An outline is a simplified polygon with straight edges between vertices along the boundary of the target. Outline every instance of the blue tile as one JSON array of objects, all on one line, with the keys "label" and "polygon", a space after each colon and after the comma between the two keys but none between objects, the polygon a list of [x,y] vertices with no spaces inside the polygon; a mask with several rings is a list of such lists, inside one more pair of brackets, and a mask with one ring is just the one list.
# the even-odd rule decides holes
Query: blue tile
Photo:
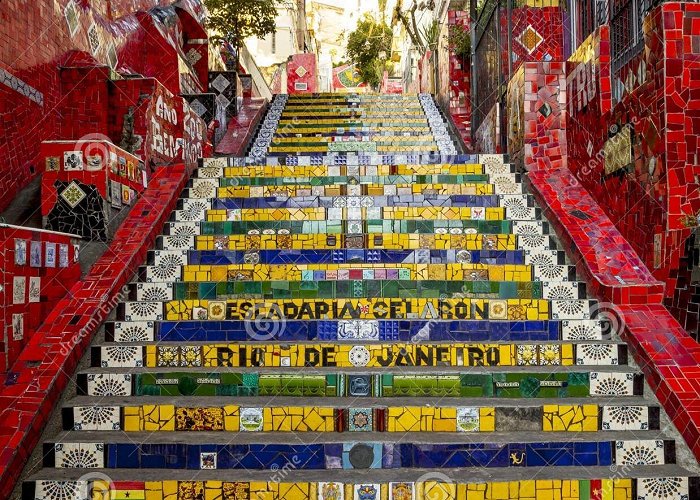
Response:
[{"label": "blue tile", "polygon": [[113,444],[109,446],[116,447],[116,467],[121,468],[140,468],[140,453],[137,444]]}]

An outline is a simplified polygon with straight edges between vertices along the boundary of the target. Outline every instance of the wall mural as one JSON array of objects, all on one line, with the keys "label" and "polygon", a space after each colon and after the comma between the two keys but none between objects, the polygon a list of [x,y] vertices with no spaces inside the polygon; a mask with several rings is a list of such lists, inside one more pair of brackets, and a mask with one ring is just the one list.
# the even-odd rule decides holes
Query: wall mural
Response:
[{"label": "wall mural", "polygon": [[[59,71],[77,67],[85,76],[87,66],[101,65],[100,72],[113,70],[156,77],[174,93],[182,91],[178,67],[191,75],[197,92],[201,92],[208,82],[202,80],[201,65],[207,65],[207,57],[202,57],[196,62],[184,52],[195,47],[177,45],[186,39],[192,43],[206,39],[201,26],[203,12],[200,0],[180,0],[168,19],[171,27],[165,28],[163,19],[145,12],[134,14],[137,9],[147,10],[161,3],[154,0],[115,0],[108,2],[92,2],[38,0],[24,4],[28,24],[18,31],[16,23],[1,23],[0,33],[5,49],[0,58],[0,128],[0,150],[11,149],[14,153],[7,157],[0,178],[0,209],[4,208],[22,187],[44,169],[39,163],[39,145],[44,140],[58,137],[77,139],[85,133],[107,133],[107,130],[95,130],[92,125],[100,122],[107,128],[106,97],[92,100],[90,112],[73,115],[71,120],[64,120],[61,114],[70,104],[60,83]],[[26,51],[26,32],[42,33],[42,51]],[[12,17],[11,4],[5,2],[0,8],[2,16]],[[89,131],[76,135],[61,135],[67,125],[73,131],[85,129]],[[114,143],[121,143],[121,129],[110,136]],[[62,14],[62,18],[55,19],[44,13],[56,10]],[[197,54],[202,55],[206,44],[197,43]],[[137,107],[138,93],[129,105]],[[89,88],[85,81],[81,88],[86,92]]]}]

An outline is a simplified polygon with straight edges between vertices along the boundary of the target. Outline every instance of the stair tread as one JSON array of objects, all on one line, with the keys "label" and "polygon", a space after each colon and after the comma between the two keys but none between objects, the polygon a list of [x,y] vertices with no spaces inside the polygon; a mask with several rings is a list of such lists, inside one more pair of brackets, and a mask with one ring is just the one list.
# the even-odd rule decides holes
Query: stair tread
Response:
[{"label": "stair tread", "polygon": [[[606,466],[594,466],[580,467],[564,466],[521,469],[516,467],[493,469],[479,467],[440,469],[371,469],[371,481],[366,470],[333,469],[331,478],[328,470],[312,470],[294,469],[282,481],[290,482],[301,481],[322,482],[329,481],[366,483],[371,482],[434,480],[440,481],[451,480],[457,483],[472,482],[513,481],[527,479],[590,479],[611,478],[611,468]],[[90,469],[90,472],[105,474],[114,481],[133,480],[137,481],[176,480],[200,480],[253,481],[270,481],[271,470],[184,470],[162,469],[111,469]],[[685,468],[675,464],[629,467],[625,477],[649,478],[654,477],[686,477],[694,475]],[[84,469],[63,469],[45,468],[30,477],[29,481],[42,480],[77,480],[86,474]]]},{"label": "stair tread", "polygon": [[[121,430],[89,431],[61,431],[51,442],[61,443],[74,442],[137,443],[179,443],[191,445],[211,444],[228,445],[259,444],[283,444],[287,445],[368,442],[395,443],[400,437],[400,443],[423,444],[454,444],[487,443],[499,445],[505,445],[511,442],[521,443],[626,441],[645,440],[664,440],[668,438],[662,430],[567,432],[539,431],[523,431],[514,436],[512,432],[343,432],[339,433],[321,432],[237,432],[215,431],[143,431],[125,432]],[[232,441],[231,435],[236,435]]]},{"label": "stair tread", "polygon": [[603,406],[658,406],[658,404],[640,396],[630,396],[621,401],[607,396],[553,398],[441,397],[413,397],[409,396],[389,397],[336,397],[332,396],[320,397],[270,396],[238,396],[233,399],[229,396],[157,396],[143,395],[141,396],[77,396],[63,403],[64,408],[80,406],[133,406],[156,403],[161,405],[190,406],[215,406],[234,405],[244,407],[289,406],[347,407],[353,408],[418,406],[423,407],[427,405],[438,407],[468,406],[473,407],[537,407],[545,405],[569,405],[592,404]]}]

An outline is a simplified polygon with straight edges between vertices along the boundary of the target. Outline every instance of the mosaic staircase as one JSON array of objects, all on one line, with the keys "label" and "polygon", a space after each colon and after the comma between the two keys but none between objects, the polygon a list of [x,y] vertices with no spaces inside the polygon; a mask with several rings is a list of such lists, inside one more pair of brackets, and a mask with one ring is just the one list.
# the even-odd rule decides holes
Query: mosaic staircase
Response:
[{"label": "mosaic staircase", "polygon": [[77,394],[61,408],[63,432],[44,444],[44,468],[22,485],[25,499],[325,499],[673,499],[700,499],[700,480],[676,459],[677,446],[662,410],[645,392],[645,383],[595,300],[590,298],[515,170],[497,155],[458,156],[431,97],[317,95],[313,98],[277,96],[247,157],[204,159],[116,314],[90,352],[90,367],[77,373]]}]

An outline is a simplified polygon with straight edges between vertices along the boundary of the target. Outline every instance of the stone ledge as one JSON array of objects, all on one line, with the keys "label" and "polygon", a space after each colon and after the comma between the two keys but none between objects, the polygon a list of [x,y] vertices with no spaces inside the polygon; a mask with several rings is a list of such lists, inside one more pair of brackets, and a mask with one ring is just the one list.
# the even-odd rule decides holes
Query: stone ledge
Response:
[{"label": "stone ledge", "polygon": [[590,285],[592,293],[602,301],[609,301],[615,304],[660,304],[663,298],[664,284],[657,280],[597,203],[567,168],[539,170],[529,172],[526,181],[545,214],[555,228],[565,248],[576,259],[575,266]]},{"label": "stone ledge", "polygon": [[216,154],[232,156],[243,156],[246,148],[255,134],[258,125],[262,119],[267,108],[267,99],[256,98],[254,99],[246,99],[237,115],[231,118],[224,136],[215,149]]},{"label": "stone ledge", "polygon": [[700,406],[698,394],[700,394],[700,344],[689,336],[681,326],[662,305],[639,306],[635,305],[623,305],[618,307],[624,328],[622,337],[627,343],[634,358],[637,362],[658,399],[696,457],[700,459]]}]

